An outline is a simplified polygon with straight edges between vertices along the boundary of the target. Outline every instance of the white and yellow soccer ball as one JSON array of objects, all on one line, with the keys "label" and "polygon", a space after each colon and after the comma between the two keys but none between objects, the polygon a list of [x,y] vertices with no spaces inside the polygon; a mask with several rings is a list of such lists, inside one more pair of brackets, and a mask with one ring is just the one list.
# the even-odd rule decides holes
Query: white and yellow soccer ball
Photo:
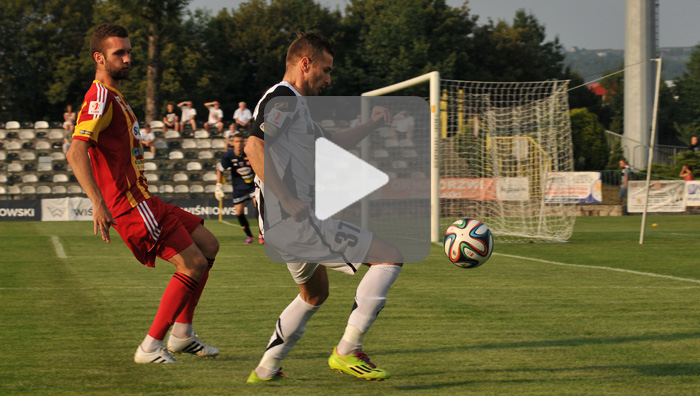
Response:
[{"label": "white and yellow soccer ball", "polygon": [[446,229],[444,241],[444,249],[445,253],[452,263],[461,268],[474,268],[480,266],[486,262],[493,252],[494,240],[491,230],[482,222],[478,220],[470,218],[466,218],[456,221]]}]

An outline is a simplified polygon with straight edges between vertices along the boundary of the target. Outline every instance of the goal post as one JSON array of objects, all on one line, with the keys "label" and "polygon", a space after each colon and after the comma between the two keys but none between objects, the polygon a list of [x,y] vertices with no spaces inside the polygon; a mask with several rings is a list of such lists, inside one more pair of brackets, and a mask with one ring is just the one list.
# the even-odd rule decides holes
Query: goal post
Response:
[{"label": "goal post", "polygon": [[546,193],[547,187],[561,172],[573,172],[573,149],[568,100],[568,81],[512,82],[476,82],[441,79],[438,72],[433,72],[365,93],[361,96],[406,95],[423,96],[429,100],[430,110],[431,240],[439,243],[442,239],[442,232],[451,222],[464,217],[473,217],[483,221],[491,228],[498,242],[551,241],[566,241],[572,235],[575,218],[575,203],[548,198]]}]

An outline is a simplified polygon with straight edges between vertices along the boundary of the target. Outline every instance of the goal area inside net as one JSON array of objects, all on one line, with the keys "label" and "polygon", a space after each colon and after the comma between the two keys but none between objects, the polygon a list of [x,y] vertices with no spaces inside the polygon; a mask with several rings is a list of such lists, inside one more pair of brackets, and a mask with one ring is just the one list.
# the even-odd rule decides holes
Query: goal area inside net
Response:
[{"label": "goal area inside net", "polygon": [[453,221],[466,217],[479,219],[490,227],[497,242],[547,242],[565,241],[572,235],[575,218],[575,204],[548,199],[545,193],[548,179],[558,172],[573,172],[573,154],[567,90],[569,81],[513,82],[488,82],[441,80],[437,71],[363,94],[363,96],[410,95],[427,98],[431,111],[431,241],[438,242],[442,240],[444,231]]}]

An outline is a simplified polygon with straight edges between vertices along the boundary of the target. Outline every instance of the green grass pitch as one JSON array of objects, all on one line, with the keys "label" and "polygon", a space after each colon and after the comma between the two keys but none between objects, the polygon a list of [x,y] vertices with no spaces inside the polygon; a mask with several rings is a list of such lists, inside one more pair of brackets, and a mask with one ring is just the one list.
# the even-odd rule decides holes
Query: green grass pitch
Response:
[{"label": "green grass pitch", "polygon": [[[331,296],[307,327],[307,332],[283,365],[286,374],[300,381],[281,384],[245,384],[246,377],[256,365],[271,334],[278,315],[298,292],[283,264],[268,261],[260,244],[242,246],[243,234],[238,227],[210,220],[206,224],[220,240],[222,247],[196,315],[195,329],[205,341],[220,348],[222,354],[214,360],[180,355],[177,365],[134,365],[133,354],[149,327],[162,293],[174,270],[169,263],[158,261],[156,270],[140,266],[114,232],[110,245],[93,236],[90,222],[58,223],[32,222],[0,223],[0,395],[328,395],[332,394],[473,395],[687,395],[700,393],[700,218],[696,216],[650,216],[644,245],[639,245],[640,216],[611,218],[579,218],[570,244],[497,244],[494,256],[483,267],[464,271],[451,264],[437,245],[424,263],[406,265],[388,296],[388,303],[365,340],[365,349],[375,362],[392,373],[391,380],[370,383],[330,371],[325,361],[343,332],[361,274],[353,277],[330,271]],[[57,248],[62,248],[66,258],[58,257]]]}]

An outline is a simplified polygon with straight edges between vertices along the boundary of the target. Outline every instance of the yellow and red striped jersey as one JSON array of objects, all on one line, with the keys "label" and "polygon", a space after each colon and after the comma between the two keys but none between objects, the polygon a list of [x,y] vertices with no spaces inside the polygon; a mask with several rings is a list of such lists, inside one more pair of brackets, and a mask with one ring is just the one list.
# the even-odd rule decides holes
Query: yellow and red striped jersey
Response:
[{"label": "yellow and red striped jersey", "polygon": [[89,151],[93,175],[114,218],[129,210],[150,197],[143,164],[143,147],[140,140],[139,126],[135,114],[119,91],[99,81],[95,80],[86,94],[80,111],[72,138],[91,142]]}]

